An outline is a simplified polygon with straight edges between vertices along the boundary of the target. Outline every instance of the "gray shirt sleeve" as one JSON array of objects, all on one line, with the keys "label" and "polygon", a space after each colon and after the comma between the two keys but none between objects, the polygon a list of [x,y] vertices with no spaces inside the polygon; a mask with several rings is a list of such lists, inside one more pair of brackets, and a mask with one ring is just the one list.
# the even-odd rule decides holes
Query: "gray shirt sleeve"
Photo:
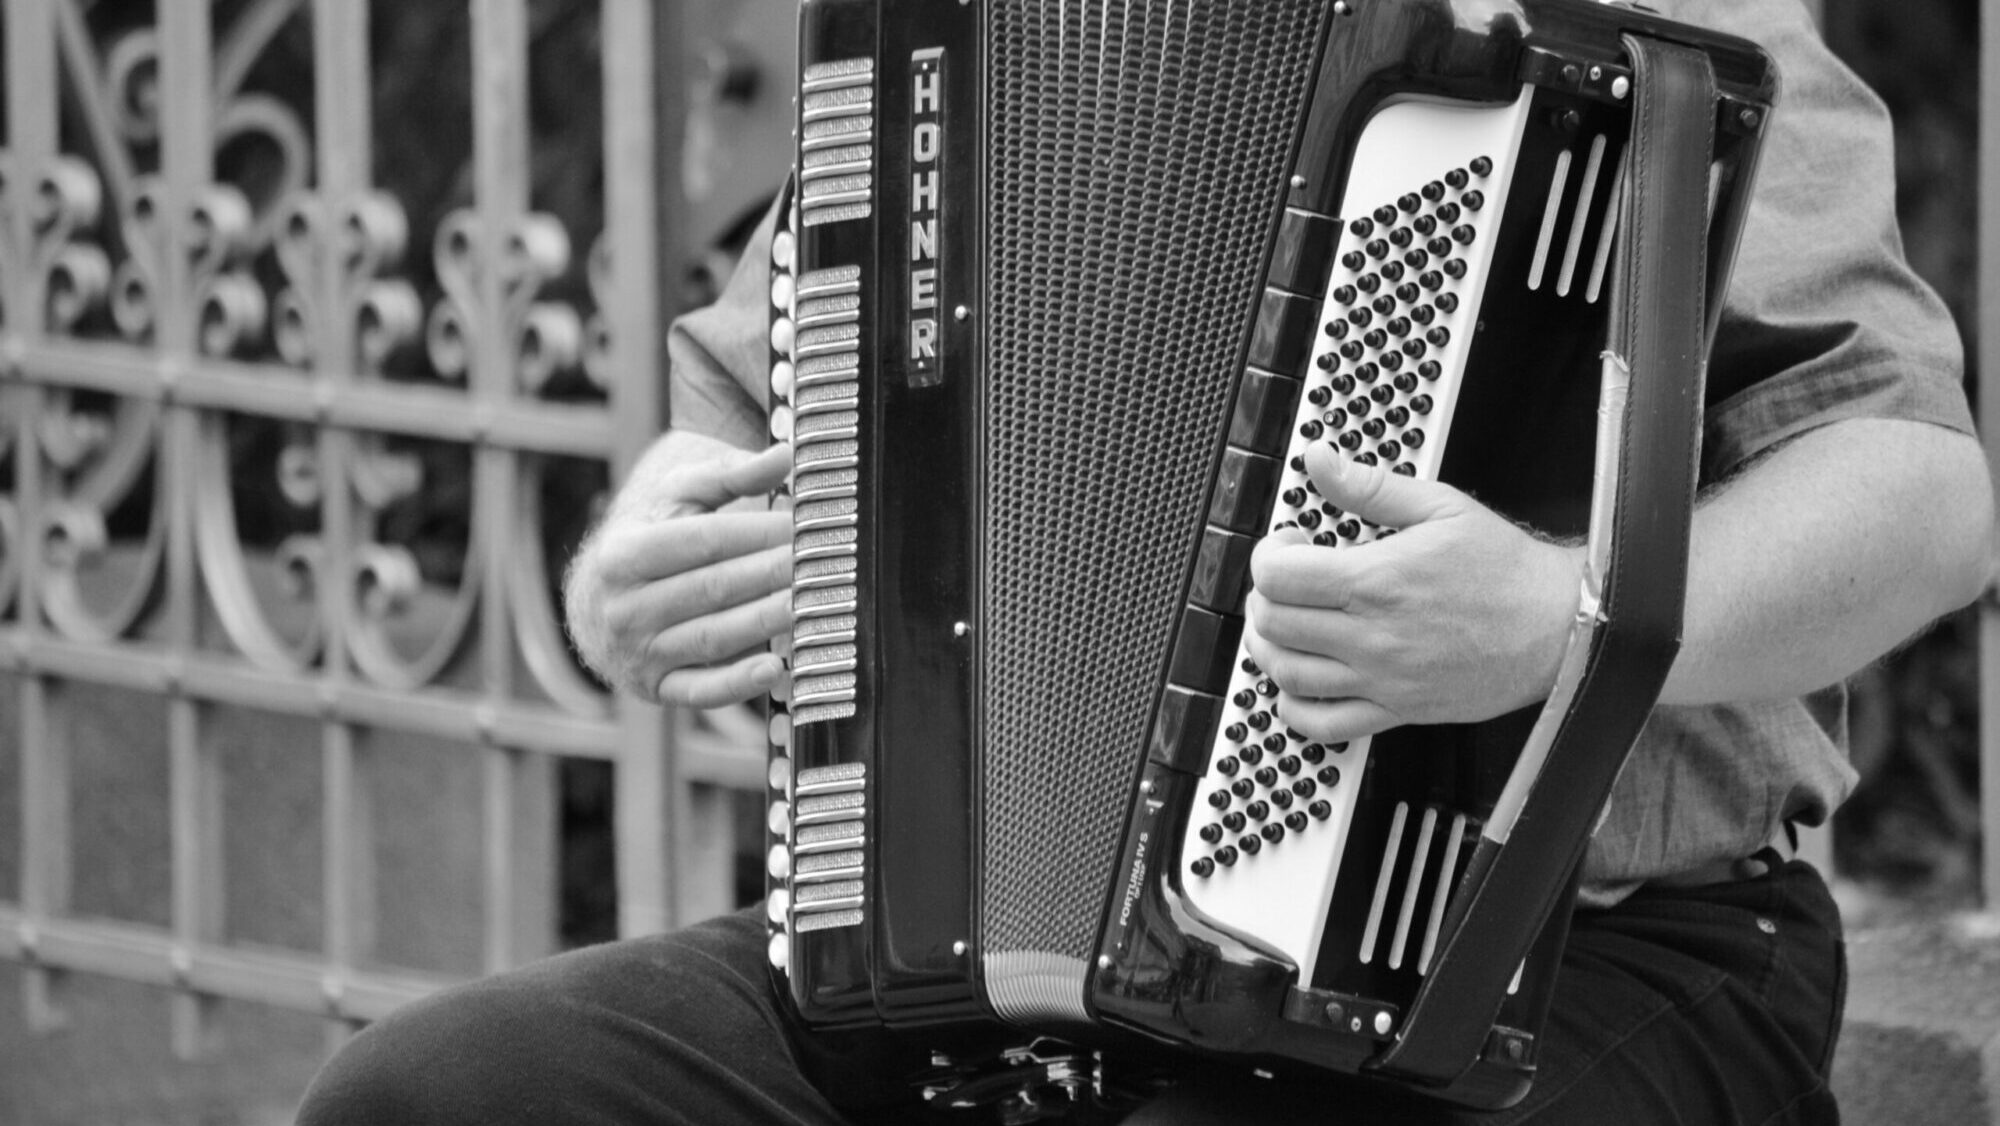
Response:
[{"label": "gray shirt sleeve", "polygon": [[774,204],[750,241],[717,302],[678,318],[668,333],[670,426],[696,432],[754,451],[770,442],[766,412],[769,374],[770,245],[776,212]]},{"label": "gray shirt sleeve", "polygon": [[1891,125],[1884,105],[1821,41],[1802,6],[1790,0],[1686,0],[1663,4],[1666,15],[1743,36],[1763,45],[1777,59],[1782,85],[1779,105],[1770,122],[1756,188],[1711,364],[1703,462],[1704,480],[1718,480],[1769,447],[1819,425],[1856,417],[1911,419],[1971,433],[1959,340],[1944,305],[1904,262],[1895,213]]}]

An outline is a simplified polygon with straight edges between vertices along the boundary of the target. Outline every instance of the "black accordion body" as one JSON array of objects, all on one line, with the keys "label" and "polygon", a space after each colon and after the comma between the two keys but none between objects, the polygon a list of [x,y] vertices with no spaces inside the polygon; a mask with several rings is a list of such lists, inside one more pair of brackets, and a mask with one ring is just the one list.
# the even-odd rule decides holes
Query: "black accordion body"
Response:
[{"label": "black accordion body", "polygon": [[[1777,79],[1756,47],[1628,7],[1566,0],[813,0],[802,5],[798,166],[773,253],[773,437],[794,443],[795,578],[790,697],[771,722],[770,962],[809,1026],[930,1028],[943,1046],[973,1035],[1166,1045],[1241,1060],[1247,1069],[1370,1074],[1466,1104],[1505,1106],[1527,1090],[1584,843],[1676,648],[1702,371]],[[1336,549],[1388,534],[1322,502],[1302,471],[1301,451],[1320,439],[1394,471],[1447,481],[1542,532],[1589,537],[1590,569],[1558,692],[1546,706],[1480,724],[1411,727],[1331,746],[1286,729],[1241,641],[1250,549],[1275,526],[1295,526]]]}]

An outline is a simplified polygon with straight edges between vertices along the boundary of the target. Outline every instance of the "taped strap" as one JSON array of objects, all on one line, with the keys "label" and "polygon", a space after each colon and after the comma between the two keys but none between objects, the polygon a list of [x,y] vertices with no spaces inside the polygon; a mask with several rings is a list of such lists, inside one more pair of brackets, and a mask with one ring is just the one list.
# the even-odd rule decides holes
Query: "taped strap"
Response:
[{"label": "taped strap", "polygon": [[1394,1043],[1369,1066],[1410,1083],[1443,1086],[1457,1079],[1479,1058],[1515,974],[1555,910],[1567,907],[1574,876],[1595,821],[1664,683],[1680,642],[1705,369],[1704,328],[1709,172],[1716,94],[1706,54],[1627,34],[1622,38],[1634,71],[1634,106],[1606,368],[1630,371],[1629,395],[1613,440],[1618,448],[1594,486],[1608,519],[1593,522],[1591,555],[1606,560],[1600,609],[1577,634],[1564,664],[1577,667],[1576,689],[1565,709],[1542,717],[1553,733],[1541,755],[1524,754],[1508,787],[1519,798],[1490,820],[1450,908],[1439,954]]}]

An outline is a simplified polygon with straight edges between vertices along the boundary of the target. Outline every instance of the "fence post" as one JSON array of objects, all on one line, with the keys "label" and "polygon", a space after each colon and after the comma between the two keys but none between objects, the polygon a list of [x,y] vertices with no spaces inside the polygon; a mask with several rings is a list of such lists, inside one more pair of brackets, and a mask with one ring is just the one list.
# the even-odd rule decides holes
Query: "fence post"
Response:
[{"label": "fence post", "polygon": [[[1978,319],[1976,366],[1980,426],[1990,471],[2000,463],[2000,362],[2000,11],[1989,1],[1981,4],[1977,299]],[[1980,767],[1982,843],[1982,890],[1985,909],[2000,911],[2000,599],[1990,587],[1980,602]]]}]

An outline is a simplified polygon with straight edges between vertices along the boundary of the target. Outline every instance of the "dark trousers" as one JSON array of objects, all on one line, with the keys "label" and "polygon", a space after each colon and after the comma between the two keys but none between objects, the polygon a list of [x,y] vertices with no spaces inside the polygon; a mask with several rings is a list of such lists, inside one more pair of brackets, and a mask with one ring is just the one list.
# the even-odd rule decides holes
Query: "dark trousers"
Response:
[{"label": "dark trousers", "polygon": [[[588,948],[435,995],[361,1032],[326,1068],[309,1091],[298,1126],[449,1124],[472,1126],[727,1126],[756,1123],[975,1123],[992,1119],[927,1113],[901,1078],[927,1061],[921,1047],[880,1035],[804,1038],[776,1002],[766,971],[761,913],[743,912],[672,934]],[[1843,1002],[1845,972],[1838,914],[1822,880],[1808,865],[1792,861],[1753,879],[1681,889],[1644,889],[1612,910],[1578,912],[1540,1049],[1538,1080],[1524,1104],[1495,1116],[1475,1115],[1355,1084],[1281,1085],[1213,1065],[1194,1070],[1176,1091],[1131,1115],[1128,1126],[1517,1122],[1615,1124],[1835,1123],[1839,1117],[1826,1080]]]}]

